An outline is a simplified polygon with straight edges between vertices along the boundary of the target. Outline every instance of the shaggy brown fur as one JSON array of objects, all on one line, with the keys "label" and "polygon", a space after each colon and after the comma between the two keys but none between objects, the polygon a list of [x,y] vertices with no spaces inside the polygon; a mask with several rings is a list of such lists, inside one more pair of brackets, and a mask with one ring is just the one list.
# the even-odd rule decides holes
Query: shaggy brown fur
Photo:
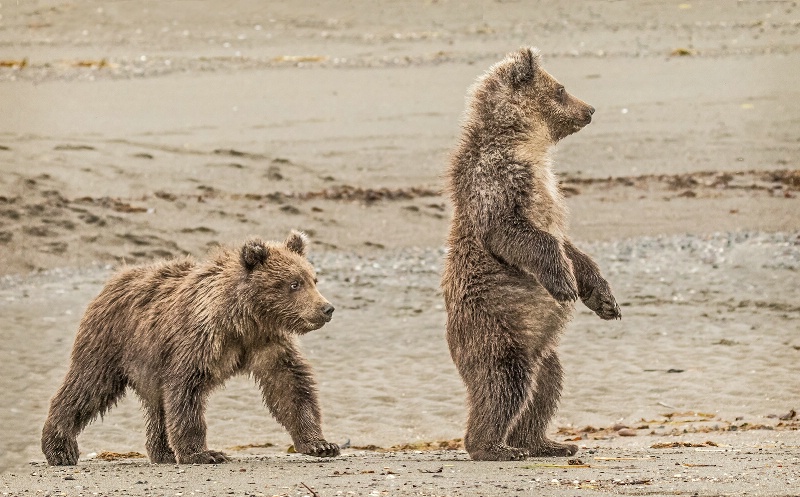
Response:
[{"label": "shaggy brown fur", "polygon": [[565,92],[562,85],[541,68],[537,50],[526,48],[508,56],[479,79],[471,91],[460,144],[454,154],[447,174],[454,211],[449,237],[449,248],[442,282],[447,312],[447,337],[452,357],[467,387],[469,412],[464,445],[475,460],[512,460],[532,456],[573,455],[578,447],[549,441],[544,432],[557,407],[562,381],[562,369],[556,351],[558,339],[573,311],[573,303],[578,297],[603,319],[621,318],[618,305],[595,263],[567,239],[566,207],[551,168],[550,151],[555,143],[590,123],[594,108]]},{"label": "shaggy brown fur", "polygon": [[273,416],[290,432],[297,452],[318,456],[338,456],[339,446],[325,441],[321,431],[321,417],[312,371],[296,347],[294,336],[317,329],[330,321],[334,308],[316,289],[315,271],[305,257],[306,243],[304,235],[293,231],[284,244],[251,239],[237,251],[224,249],[202,264],[190,258],[125,269],[114,275],[87,309],[78,329],[69,370],[61,387],[53,398],[42,436],[42,450],[51,465],[76,465],[78,458],[77,436],[89,422],[112,407],[130,386],[139,396],[145,410],[148,454],[153,463],[218,463],[227,460],[224,454],[206,447],[205,403],[210,392],[234,374],[247,371],[254,377]]}]

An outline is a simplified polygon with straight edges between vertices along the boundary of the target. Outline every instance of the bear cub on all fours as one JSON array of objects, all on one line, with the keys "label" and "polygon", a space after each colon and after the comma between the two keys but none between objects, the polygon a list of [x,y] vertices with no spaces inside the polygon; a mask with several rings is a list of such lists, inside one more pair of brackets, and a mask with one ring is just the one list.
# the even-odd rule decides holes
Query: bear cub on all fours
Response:
[{"label": "bear cub on all fours", "polygon": [[460,144],[453,154],[448,173],[449,189],[454,208],[442,281],[447,314],[447,338],[452,358],[467,388],[469,410],[464,445],[472,458],[478,460],[510,460],[533,456],[562,456],[575,454],[578,446],[558,443],[547,438],[546,429],[560,398],[563,371],[556,350],[560,335],[574,312],[573,301],[579,298],[603,320],[622,317],[610,287],[591,258],[574,246],[567,234],[566,207],[552,169],[550,151],[557,142],[590,123],[594,108],[571,95],[542,68],[538,50],[525,48],[511,54],[488,70],[475,84],[468,99]]},{"label": "bear cub on all fours", "polygon": [[314,269],[305,257],[307,242],[303,234],[293,231],[283,244],[251,239],[237,250],[221,249],[205,263],[186,258],[123,269],[111,277],[99,295],[91,302],[79,326],[72,353],[71,364],[62,385],[53,398],[42,435],[42,449],[50,465],[77,465],[79,453],[76,436],[98,415],[102,415],[116,403],[130,386],[140,397],[146,417],[146,448],[153,463],[219,463],[228,460],[224,454],[206,447],[205,403],[210,392],[236,373],[251,373],[262,391],[263,400],[277,421],[289,431],[297,452],[322,457],[338,456],[340,447],[325,440],[321,430],[321,416],[312,369],[297,348],[295,336],[317,329],[331,320],[334,308],[317,290]]}]

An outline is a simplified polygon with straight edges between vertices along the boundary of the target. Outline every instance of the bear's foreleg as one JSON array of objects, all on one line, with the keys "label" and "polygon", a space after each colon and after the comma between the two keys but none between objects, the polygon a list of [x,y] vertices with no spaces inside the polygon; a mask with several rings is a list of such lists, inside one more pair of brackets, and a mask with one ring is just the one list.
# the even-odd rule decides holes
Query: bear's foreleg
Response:
[{"label": "bear's foreleg", "polygon": [[316,387],[311,367],[292,344],[280,344],[263,351],[254,358],[251,365],[251,373],[261,389],[264,402],[273,416],[291,435],[296,452],[319,457],[334,457],[339,455],[340,450],[337,444],[328,442],[324,439],[321,429],[321,413],[318,401]]},{"label": "bear's foreleg", "polygon": [[621,319],[621,311],[614,297],[607,281],[602,277],[599,267],[589,256],[578,249],[568,239],[564,244],[566,256],[572,261],[574,272],[578,286],[579,296],[584,304],[601,318],[606,320],[615,319]]},{"label": "bear's foreleg", "polygon": [[90,367],[86,364],[73,362],[62,385],[51,401],[49,413],[42,431],[41,448],[49,464],[54,465],[76,465],[79,457],[77,437],[84,428],[98,415],[102,415],[124,394],[127,383],[121,372],[108,370],[96,366]]},{"label": "bear's foreleg", "polygon": [[556,412],[562,389],[563,370],[555,348],[551,350],[541,358],[540,364],[536,369],[536,375],[533,386],[534,391],[516,425],[509,435],[509,444],[528,449],[532,457],[562,456],[571,456],[577,452],[578,446],[571,444],[563,444],[547,439],[546,430],[550,421]]},{"label": "bear's foreleg", "polygon": [[212,383],[208,373],[199,370],[188,374],[176,374],[174,379],[164,385],[164,415],[169,445],[172,449],[178,464],[215,464],[228,461],[227,456],[221,452],[208,449],[206,445],[206,425],[204,417],[205,403]]},{"label": "bear's foreleg", "polygon": [[575,301],[578,297],[578,289],[571,262],[566,254],[564,245],[555,236],[532,225],[529,220],[514,214],[508,214],[508,219],[504,220],[503,226],[485,231],[484,238],[487,246],[492,253],[508,263],[531,273],[556,301],[561,302]]}]

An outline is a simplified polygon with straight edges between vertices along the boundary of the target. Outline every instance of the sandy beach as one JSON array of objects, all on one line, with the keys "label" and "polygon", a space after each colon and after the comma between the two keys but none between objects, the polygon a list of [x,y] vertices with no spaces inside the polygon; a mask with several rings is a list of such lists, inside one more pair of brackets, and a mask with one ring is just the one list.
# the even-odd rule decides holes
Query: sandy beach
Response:
[{"label": "sandy beach", "polygon": [[[397,2],[225,2],[75,2],[14,0],[0,4],[0,363],[0,491],[5,495],[597,495],[800,495],[800,284],[800,7],[794,1],[773,1]],[[570,209],[572,238],[600,264],[622,307],[623,320],[605,323],[581,305],[561,342],[566,388],[550,434],[582,446],[576,457],[497,463],[472,463],[459,443],[465,419],[464,390],[444,342],[444,314],[439,279],[451,206],[442,191],[447,156],[457,140],[466,90],[479,74],[508,52],[526,44],[541,48],[546,68],[574,94],[597,108],[592,124],[559,145],[556,165]],[[116,266],[187,254],[202,258],[214,245],[233,245],[251,235],[282,240],[293,227],[311,235],[310,257],[319,272],[319,288],[338,308],[332,323],[302,338],[302,348],[316,370],[327,438],[347,446],[336,460],[326,461],[286,453],[291,440],[260,403],[259,391],[247,377],[235,378],[213,395],[207,413],[209,446],[230,453],[233,462],[215,467],[150,465],[144,455],[144,422],[133,393],[80,436],[81,462],[72,468],[47,468],[38,443],[49,400],[63,377],[79,318]]]}]

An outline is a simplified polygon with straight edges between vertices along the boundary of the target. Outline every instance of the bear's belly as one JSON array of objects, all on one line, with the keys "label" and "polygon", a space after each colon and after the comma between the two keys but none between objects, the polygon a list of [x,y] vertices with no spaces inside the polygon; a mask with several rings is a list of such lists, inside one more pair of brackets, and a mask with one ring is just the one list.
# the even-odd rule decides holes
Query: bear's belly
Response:
[{"label": "bear's belly", "polygon": [[498,260],[489,253],[473,246],[472,251],[454,248],[449,251],[446,260],[442,285],[448,316],[448,335],[457,335],[447,338],[452,341],[469,340],[475,335],[481,335],[494,328],[501,334],[512,334],[536,348],[556,340],[573,313],[574,303],[559,303],[541,286],[534,276]]},{"label": "bear's belly", "polygon": [[539,294],[544,290],[534,276],[496,257],[475,243],[451,247],[446,256],[442,284],[446,299],[462,300],[483,299],[496,296],[501,293],[507,293],[512,298],[521,294]]}]

